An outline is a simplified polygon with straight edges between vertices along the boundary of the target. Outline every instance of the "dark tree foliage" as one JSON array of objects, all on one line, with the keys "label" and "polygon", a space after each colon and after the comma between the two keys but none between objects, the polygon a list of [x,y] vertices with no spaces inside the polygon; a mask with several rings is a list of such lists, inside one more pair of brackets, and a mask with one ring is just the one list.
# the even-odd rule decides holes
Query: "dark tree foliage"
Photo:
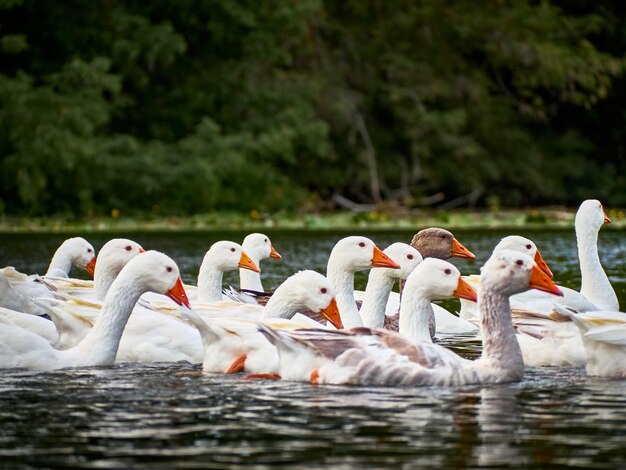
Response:
[{"label": "dark tree foliage", "polygon": [[0,213],[90,215],[117,209],[128,212],[193,213],[215,209],[272,210],[317,207],[337,193],[358,202],[378,203],[467,205],[573,203],[591,195],[615,204],[626,204],[624,80],[625,10],[619,2],[480,1],[278,0],[150,0],[0,0]]}]

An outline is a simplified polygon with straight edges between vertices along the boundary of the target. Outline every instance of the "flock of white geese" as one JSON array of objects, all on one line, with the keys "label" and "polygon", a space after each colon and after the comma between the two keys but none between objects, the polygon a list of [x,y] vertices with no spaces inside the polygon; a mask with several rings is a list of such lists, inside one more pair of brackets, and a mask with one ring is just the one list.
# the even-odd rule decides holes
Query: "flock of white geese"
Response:
[{"label": "flock of white geese", "polygon": [[[471,258],[475,256],[445,230],[433,227],[417,233],[410,244],[395,243],[382,251],[366,236],[349,236],[338,241],[329,256],[326,277],[308,269],[287,278],[273,293],[264,293],[259,267],[261,260],[281,257],[265,234],[247,235],[242,245],[227,240],[214,243],[203,258],[196,286],[182,284],[177,264],[165,254],[144,250],[139,244],[127,239],[110,239],[97,254],[84,238],[69,238],[58,248],[45,275],[24,275],[10,266],[0,270],[0,367],[40,370],[107,365],[123,362],[201,362],[206,373],[245,373],[244,377],[304,381],[316,384],[425,385],[452,385],[510,382],[522,379],[525,365],[584,365],[589,375],[626,376],[626,314],[619,312],[618,300],[599,259],[597,241],[601,225],[610,222],[598,200],[586,200],[581,205],[574,219],[582,281],[580,292],[555,285],[550,270],[533,241],[520,236],[507,236],[498,244],[478,275],[463,276],[447,259],[454,256]],[[435,342],[438,335],[460,334],[478,336],[482,341],[482,357],[469,361]],[[240,290],[222,288],[223,273],[240,269]],[[462,299],[458,314],[450,313],[432,301],[454,297]],[[370,269],[366,291],[354,291],[354,272]],[[86,269],[93,277],[93,282],[68,277],[72,266]],[[397,280],[401,283],[401,293],[391,292]]]}]

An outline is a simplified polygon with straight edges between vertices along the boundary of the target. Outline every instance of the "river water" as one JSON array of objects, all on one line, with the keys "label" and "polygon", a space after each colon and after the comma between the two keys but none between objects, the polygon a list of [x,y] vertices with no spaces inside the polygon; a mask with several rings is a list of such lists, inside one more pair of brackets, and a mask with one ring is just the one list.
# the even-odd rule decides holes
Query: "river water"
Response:
[{"label": "river water", "polygon": [[[428,467],[481,468],[571,466],[581,468],[626,468],[626,381],[587,377],[583,368],[528,368],[520,384],[442,388],[329,387],[287,382],[246,381],[237,376],[201,375],[199,365],[169,363],[66,370],[43,373],[4,370],[0,376],[0,468],[62,467],[67,468],[271,468],[279,465],[294,468],[409,468]],[[332,244],[349,233],[329,232],[267,232],[283,257],[283,262],[265,261],[262,266],[265,287],[271,288],[298,269],[311,268],[323,272]],[[151,233],[88,235],[97,250],[109,237],[126,235],[142,244],[144,248],[162,250],[178,262],[185,282],[193,283],[207,247],[219,239],[241,240],[245,233]],[[12,265],[24,272],[44,272],[49,258],[64,236],[52,235],[0,235],[0,266]],[[516,232],[534,239],[560,284],[576,288],[580,284],[574,236],[570,231]],[[603,229],[600,238],[600,254],[622,305],[626,305],[625,233]],[[478,256],[476,261],[453,260],[463,274],[476,273],[504,232],[495,231],[457,231],[456,237]],[[412,232],[365,232],[382,248],[395,241],[410,241]],[[445,344],[467,356],[477,356],[481,345],[466,338],[446,338]],[[226,276],[226,283],[237,284],[236,274]],[[357,285],[364,286],[365,276],[357,276]],[[445,304],[455,309],[454,300]]]}]

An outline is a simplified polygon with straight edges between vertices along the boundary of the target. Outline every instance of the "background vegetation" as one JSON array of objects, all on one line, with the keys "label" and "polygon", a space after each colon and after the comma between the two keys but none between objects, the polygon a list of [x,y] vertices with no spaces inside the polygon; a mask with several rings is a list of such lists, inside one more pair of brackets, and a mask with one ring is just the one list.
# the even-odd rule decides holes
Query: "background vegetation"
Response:
[{"label": "background vegetation", "polygon": [[339,202],[413,207],[504,206],[557,203],[574,204],[591,195],[614,205],[626,205],[624,137],[626,132],[625,93],[626,7],[619,1],[363,0],[148,0],[0,0],[0,213],[36,216],[54,214],[72,217],[116,213],[189,214],[214,210],[257,211],[320,210]]}]

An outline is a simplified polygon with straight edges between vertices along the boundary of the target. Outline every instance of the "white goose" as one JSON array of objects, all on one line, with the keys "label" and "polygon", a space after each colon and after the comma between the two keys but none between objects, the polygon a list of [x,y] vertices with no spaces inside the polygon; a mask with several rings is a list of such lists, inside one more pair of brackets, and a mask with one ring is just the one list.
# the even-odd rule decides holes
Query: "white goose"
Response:
[{"label": "white goose", "polygon": [[[258,267],[260,267],[260,262],[265,259],[271,258],[272,259],[281,260],[282,256],[278,252],[273,246],[269,238],[265,235],[261,233],[253,233],[246,236],[243,241],[242,246],[243,250]],[[259,272],[248,269],[240,268],[239,272],[240,278],[240,289],[244,289],[259,292],[264,292]]]},{"label": "white goose", "polygon": [[576,215],[575,223],[579,257],[581,268],[582,288],[580,293],[572,289],[560,287],[565,296],[561,299],[552,299],[541,293],[530,293],[512,298],[513,320],[518,333],[517,337],[526,364],[534,366],[573,366],[585,364],[587,357],[584,345],[576,327],[572,322],[564,321],[564,316],[552,310],[556,306],[564,307],[579,311],[599,310],[599,305],[605,305],[604,309],[617,310],[618,306],[616,295],[601,265],[598,254],[597,243],[598,232],[602,225],[611,222],[604,213],[601,203],[596,200],[586,200],[581,205]]},{"label": "white goose", "polygon": [[[465,259],[475,259],[475,255],[457,240],[452,233],[447,230],[436,227],[432,227],[423,229],[416,233],[411,241],[411,245],[419,251],[423,258],[435,258],[446,260],[454,257]],[[475,325],[460,317],[449,312],[437,304],[433,304],[435,314],[437,333],[444,334],[465,334],[476,333],[477,329]],[[396,300],[396,295],[392,293],[391,301]],[[396,304],[399,305],[400,299],[398,295]],[[402,293],[402,281],[400,281],[400,290]]]},{"label": "white goose", "polygon": [[[531,239],[516,235],[512,235],[502,238],[493,250],[492,255],[504,250],[510,250],[522,253],[533,258],[538,267],[544,271],[551,279],[554,275],[540,253],[535,243]],[[510,297],[510,303],[513,308],[519,308],[531,299],[532,300],[554,297],[537,290],[530,290]],[[477,303],[461,300],[461,305],[460,316],[465,319],[477,322],[479,318]],[[480,275],[471,275],[463,277],[476,291],[480,291]]]},{"label": "white goose", "polygon": [[[171,314],[165,315],[144,307],[143,295],[140,304],[136,305],[128,321],[120,342],[116,362],[160,362],[177,361],[200,362],[202,358],[202,345],[197,330],[186,322]],[[110,286],[124,266],[144,250],[136,243],[126,239],[113,239],[103,246],[98,257],[94,281],[95,287],[89,293],[87,289],[75,289],[74,295],[62,294],[66,301],[58,301],[50,309],[50,315],[56,326],[59,333],[57,345],[64,349],[74,346],[87,335],[99,316],[102,305],[100,299],[107,295]],[[152,294],[158,298],[159,294]]]},{"label": "white goose", "polygon": [[256,263],[252,260],[239,244],[229,241],[218,241],[212,245],[205,255],[198,276],[197,301],[201,303],[214,303],[224,300],[222,292],[222,282],[224,272],[237,269],[237,268],[249,270],[259,273],[260,270]]},{"label": "white goose", "polygon": [[59,279],[53,282],[58,291],[56,295],[64,300],[53,301],[48,313],[58,332],[58,338],[54,344],[62,349],[73,347],[85,337],[95,322],[99,311],[111,285],[125,265],[132,259],[145,250],[137,243],[128,239],[119,238],[110,240],[101,248],[96,265],[93,282],[83,282],[72,279]]},{"label": "white goose", "polygon": [[260,325],[260,329],[277,346],[280,357],[280,374],[284,379],[297,380],[309,380],[313,383],[395,385],[427,386],[432,385],[456,386],[470,384],[510,382],[520,380],[524,370],[522,355],[516,341],[510,314],[509,296],[529,288],[536,288],[559,294],[559,290],[545,273],[537,267],[532,259],[525,255],[510,251],[502,251],[492,256],[482,269],[482,290],[479,299],[483,340],[483,353],[481,358],[475,361],[469,361],[438,345],[429,342],[408,340],[401,335],[378,329],[356,328],[351,331],[296,330],[292,332],[279,331]]},{"label": "white goose", "polygon": [[[575,228],[581,274],[581,288],[580,292],[567,288],[561,287],[565,297],[556,300],[560,305],[580,312],[598,310],[619,310],[619,304],[614,290],[601,264],[598,252],[598,233],[603,224],[607,224],[611,221],[605,214],[601,203],[596,200],[586,200],[580,205],[575,218]],[[552,309],[555,300],[549,296],[533,292],[520,296],[516,296],[512,306],[518,308],[549,313]]]},{"label": "white goose", "polygon": [[[397,330],[398,324],[397,314],[399,307],[399,295],[391,296],[394,283],[398,280],[406,280],[411,273],[423,260],[421,255],[413,246],[397,242],[382,251],[399,265],[399,269],[377,267],[371,269],[368,277],[368,281],[365,291],[355,291],[356,301],[363,300],[359,312],[365,327],[382,328],[388,325],[390,330]],[[389,324],[393,321],[394,325]]]},{"label": "white goose", "polygon": [[127,263],[131,259],[140,253],[144,252],[143,248],[137,243],[131,240],[122,238],[117,238],[110,240],[103,245],[97,259],[92,263],[95,267],[92,273],[93,277],[93,281],[85,281],[77,279],[56,277],[48,279],[55,288],[64,293],[78,296],[85,300],[94,300],[103,301],[110,286],[121,270]]},{"label": "white goose", "polygon": [[161,253],[150,251],[130,261],[110,288],[97,321],[87,336],[74,348],[62,351],[53,348],[48,341],[36,334],[16,326],[0,325],[0,367],[7,368],[19,367],[38,370],[47,370],[68,367],[100,366],[113,364],[124,328],[136,302],[144,292],[151,291],[166,294],[179,304],[189,306],[187,298],[179,276],[179,270],[173,260]]},{"label": "white goose", "polygon": [[296,273],[282,283],[276,290],[265,307],[241,304],[245,314],[252,313],[251,308],[257,311],[250,319],[238,314],[236,307],[225,316],[222,310],[211,311],[204,309],[201,315],[192,310],[186,312],[188,317],[198,329],[202,338],[204,349],[203,370],[207,372],[234,373],[245,371],[256,373],[272,373],[277,370],[278,358],[275,348],[257,330],[257,321],[266,322],[277,328],[297,328],[303,325],[289,321],[300,310],[307,309],[320,314],[338,328],[342,327],[337,306],[330,283],[323,275],[308,270]]},{"label": "white goose", "polygon": [[94,247],[82,237],[73,237],[65,240],[56,251],[53,256],[45,276],[50,277],[62,277],[67,278],[72,266],[84,269],[93,277],[96,259]]},{"label": "white goose", "polygon": [[586,368],[587,374],[597,376],[612,376],[626,378],[626,314],[622,312],[610,311],[596,311],[584,313],[576,313],[559,306],[554,306],[559,313],[570,318],[578,328],[587,357]]},{"label": "white goose", "polygon": [[372,240],[361,236],[349,236],[338,241],[331,252],[327,266],[327,276],[333,287],[336,296],[343,325],[347,328],[363,325],[355,299],[354,286],[354,276],[355,272],[376,267],[383,267],[395,269],[400,269],[399,265],[377,247]]},{"label": "white goose", "polygon": [[[390,292],[395,280],[406,280],[414,269],[422,262],[422,256],[416,249],[409,245],[402,243],[395,243],[383,251],[400,265],[400,269],[380,268],[372,268],[369,275],[368,282],[364,295],[360,296],[360,291],[356,292],[355,297],[359,300],[362,296],[363,302],[359,311],[365,327],[375,328],[385,328],[398,332],[399,324],[400,296],[396,293]],[[455,316],[438,305],[432,303],[433,315],[432,327],[437,327],[437,331],[444,332],[454,328],[456,333],[461,327],[463,332],[476,332],[476,327],[472,324]],[[453,317],[452,322],[447,319]],[[433,336],[436,330],[432,330]]]},{"label": "white goose", "polygon": [[[0,289],[4,289],[0,298],[0,306],[11,309],[36,315],[44,315],[46,310],[32,301],[36,298],[49,295],[49,289],[38,275],[29,276],[18,271],[11,267],[0,268],[0,274],[4,280],[10,283],[12,290],[0,284]],[[69,273],[72,266],[85,269],[93,277],[95,264],[95,250],[86,240],[80,237],[66,239],[55,252],[47,269],[46,276],[58,278],[68,278]]]}]

